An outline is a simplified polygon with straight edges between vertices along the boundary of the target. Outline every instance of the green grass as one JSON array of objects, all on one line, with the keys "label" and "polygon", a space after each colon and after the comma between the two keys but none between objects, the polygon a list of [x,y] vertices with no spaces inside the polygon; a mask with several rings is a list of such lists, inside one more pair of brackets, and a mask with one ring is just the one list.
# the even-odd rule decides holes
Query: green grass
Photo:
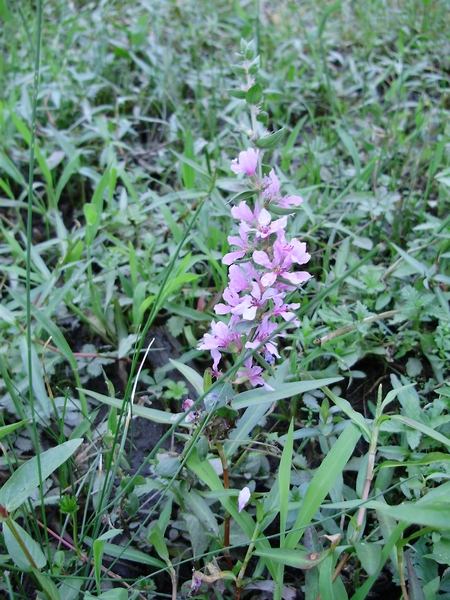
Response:
[{"label": "green grass", "polygon": [[[384,593],[429,600],[450,597],[450,535],[448,531],[450,300],[449,4],[446,0],[299,2],[221,1],[45,2],[39,27],[39,5],[0,0],[0,394],[1,477],[0,596],[7,598],[102,598],[173,597],[189,592],[192,578],[203,583],[194,598],[250,598],[254,585],[268,585],[276,598],[287,597],[289,586],[311,598],[365,598],[383,570]],[[241,40],[255,40],[261,64],[256,77],[262,89],[269,132],[286,129],[281,143],[264,153],[264,170],[276,169],[285,194],[301,195],[305,201],[290,222],[290,234],[309,244],[311,280],[292,295],[301,325],[285,332],[270,382],[276,391],[231,384],[246,357],[229,355],[223,378],[210,389],[210,356],[196,347],[217,316],[213,310],[227,284],[227,268],[221,261],[236,230],[229,208],[243,183],[231,173],[230,162],[248,145],[248,104],[236,97],[245,84],[240,65]],[[190,427],[181,418],[187,386],[174,380],[168,364],[155,370],[140,362],[158,324],[182,344],[176,366],[197,392],[188,395],[213,407],[215,395],[228,399],[237,411],[214,407]],[[131,467],[135,411],[159,428],[137,474]],[[244,512],[237,512],[237,492],[247,485],[253,494]],[[20,475],[36,463],[37,472],[23,495]],[[70,460],[49,448],[74,448],[82,437],[83,443]],[[233,427],[221,441],[216,438],[223,423]],[[39,80],[34,97],[37,49],[40,53]],[[174,453],[167,450],[173,433],[177,442]],[[231,482],[214,470],[220,462]]]}]

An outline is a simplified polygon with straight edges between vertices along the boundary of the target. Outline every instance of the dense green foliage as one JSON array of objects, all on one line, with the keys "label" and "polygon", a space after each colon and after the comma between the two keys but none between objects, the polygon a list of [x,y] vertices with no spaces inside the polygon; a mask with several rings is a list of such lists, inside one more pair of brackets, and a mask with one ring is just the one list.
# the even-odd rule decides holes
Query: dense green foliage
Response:
[{"label": "dense green foliage", "polygon": [[[7,598],[176,598],[188,593],[201,598],[293,598],[364,599],[376,583],[381,596],[391,593],[421,600],[450,599],[450,396],[449,373],[450,349],[450,6],[448,0],[240,1],[162,0],[40,1],[33,3],[0,0],[0,375],[0,435],[4,451],[0,461],[0,596]],[[267,370],[274,391],[231,384],[245,356],[227,356],[224,377],[211,388],[210,356],[198,349],[228,280],[222,257],[230,250],[228,236],[237,234],[229,209],[244,187],[229,165],[252,141],[265,145],[255,133],[247,110],[260,102],[267,133],[285,131],[264,154],[264,169],[275,169],[286,194],[302,195],[303,202],[290,221],[290,233],[308,244],[311,279],[292,295],[301,324],[279,341],[280,360]],[[135,416],[148,421],[150,444],[139,468],[132,464]],[[143,357],[160,351],[152,340],[162,325],[175,353],[156,369]],[[245,94],[242,62],[247,53],[261,57],[252,98]],[[198,400],[195,422],[186,422],[181,404],[188,394]],[[253,493],[244,510],[238,510],[238,493],[246,486]]]}]

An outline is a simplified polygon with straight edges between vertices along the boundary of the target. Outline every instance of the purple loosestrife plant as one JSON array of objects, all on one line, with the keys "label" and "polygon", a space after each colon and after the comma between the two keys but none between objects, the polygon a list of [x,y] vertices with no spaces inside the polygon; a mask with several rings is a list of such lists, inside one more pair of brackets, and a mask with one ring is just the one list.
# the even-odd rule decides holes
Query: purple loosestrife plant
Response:
[{"label": "purple loosestrife plant", "polygon": [[[219,315],[231,315],[228,323],[212,321],[211,332],[206,334],[199,348],[210,351],[213,359],[212,375],[219,376],[219,363],[224,353],[238,353],[256,350],[270,366],[279,356],[275,339],[284,333],[272,334],[279,325],[279,317],[293,326],[300,325],[294,311],[299,308],[299,303],[285,303],[286,294],[310,278],[310,274],[298,268],[311,260],[305,243],[295,238],[287,239],[288,214],[274,219],[270,211],[273,207],[288,209],[298,206],[302,200],[299,196],[280,196],[280,183],[272,168],[269,175],[260,179],[257,174],[261,169],[262,153],[252,148],[239,154],[239,158],[232,161],[231,168],[236,174],[244,173],[249,189],[255,191],[256,200],[253,206],[249,206],[246,201],[242,201],[231,209],[232,216],[239,220],[238,235],[231,235],[228,239],[231,246],[238,247],[223,256],[222,262],[229,266],[228,285],[223,294],[224,302],[216,305],[215,312]],[[269,387],[262,376],[263,367],[254,365],[251,354],[244,362],[245,370],[238,371],[235,383],[249,381],[251,385]]]},{"label": "purple loosestrife plant", "polygon": [[[206,334],[198,347],[203,350],[209,350],[213,360],[212,375],[220,377],[219,364],[225,353],[247,355],[243,365],[244,369],[238,371],[234,383],[250,382],[252,386],[264,386],[270,389],[263,376],[263,366],[272,366],[280,356],[277,347],[277,338],[284,336],[282,332],[275,333],[283,319],[291,328],[300,326],[295,311],[300,305],[296,303],[286,303],[286,295],[308,280],[311,274],[301,269],[311,259],[305,243],[288,236],[287,229],[289,218],[302,201],[300,196],[282,196],[280,180],[273,169],[263,168],[264,151],[275,147],[281,139],[282,130],[269,135],[265,128],[268,116],[260,109],[263,98],[262,86],[253,79],[259,68],[259,57],[255,55],[254,43],[241,42],[243,62],[236,70],[246,77],[244,88],[230,92],[238,98],[245,100],[250,111],[251,129],[244,127],[254,146],[240,152],[238,158],[231,161],[231,171],[243,180],[244,190],[236,198],[237,204],[231,208],[231,214],[238,222],[237,233],[227,238],[232,249],[221,260],[228,268],[228,285],[223,293],[223,301],[215,306],[216,314],[222,316],[229,315],[228,322],[212,320],[210,332]],[[255,352],[258,359],[261,366],[254,365]]]}]

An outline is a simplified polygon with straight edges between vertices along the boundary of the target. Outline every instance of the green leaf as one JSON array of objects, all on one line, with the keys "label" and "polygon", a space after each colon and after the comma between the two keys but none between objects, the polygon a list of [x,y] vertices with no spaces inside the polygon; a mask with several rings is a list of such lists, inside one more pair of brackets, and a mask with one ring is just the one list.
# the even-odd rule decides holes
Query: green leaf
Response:
[{"label": "green leaf", "polygon": [[388,393],[382,403],[381,408],[381,412],[383,412],[387,405],[391,402],[396,398],[398,394],[406,390],[414,385],[413,383],[409,384],[405,384],[407,385],[397,387],[389,392]]},{"label": "green leaf", "polygon": [[163,534],[158,524],[155,524],[152,529],[150,535],[148,536],[149,540],[154,547],[156,551],[163,560],[168,564],[170,563],[169,552],[166,544],[164,538]]},{"label": "green leaf", "polygon": [[359,178],[361,167],[358,151],[354,142],[351,136],[344,130],[337,126],[336,130],[343,144],[349,153],[352,158],[355,167],[356,173],[356,177]]},{"label": "green leaf", "polygon": [[91,226],[95,224],[97,217],[97,212],[95,207],[90,204],[85,204],[83,208],[84,208],[84,214],[86,221],[87,226]]},{"label": "green leaf", "polygon": [[432,464],[438,462],[446,462],[450,461],[450,454],[446,454],[441,452],[432,452],[427,454],[421,458],[416,460],[398,461],[385,461],[377,467],[380,469],[391,467],[395,468],[409,466],[422,466]]},{"label": "green leaf", "polygon": [[[26,501],[36,488],[40,485],[41,481],[39,477],[37,457],[34,457],[28,461],[17,469],[7,481],[0,490],[0,504],[9,512],[13,511]],[[41,476],[43,481],[72,455],[82,443],[83,439],[73,439],[48,450],[40,455]]]},{"label": "green leaf", "polygon": [[[203,483],[209,487],[211,491],[218,492],[217,497],[223,507],[231,516],[248,538],[251,539],[255,530],[255,523],[253,519],[247,511],[238,512],[237,502],[225,495],[223,495],[224,489],[222,482],[211,464],[208,460],[200,461],[196,448],[194,447],[187,458],[186,462],[186,466],[194,471]],[[277,566],[269,559],[265,559],[265,563],[273,579],[276,575],[277,571]],[[255,543],[256,548],[270,548],[270,542],[264,538],[259,540]]]},{"label": "green leaf", "polygon": [[193,514],[201,518],[202,523],[207,530],[217,536],[219,535],[219,526],[216,518],[209,506],[196,490],[192,488],[183,496],[185,504]]},{"label": "green leaf", "polygon": [[[173,425],[177,419],[181,418],[181,414],[173,414],[158,410],[136,405],[132,405],[132,414],[135,416],[140,416],[155,422],[169,425]],[[83,390],[87,395],[99,401],[122,410],[124,406],[128,405],[126,401],[112,398],[90,390]],[[179,426],[190,427],[190,423],[184,423],[182,420]]]},{"label": "green leaf", "polygon": [[164,536],[169,523],[172,511],[172,501],[170,498],[166,503],[163,510],[161,512],[158,519],[158,526],[160,529],[162,535]]},{"label": "green leaf", "polygon": [[318,553],[312,553],[305,548],[301,547],[301,549],[290,550],[283,548],[275,548],[268,550],[262,549],[254,551],[254,554],[262,557],[269,558],[277,563],[305,570],[313,568],[323,562],[330,552],[329,550]]},{"label": "green leaf", "polygon": [[[278,565],[277,574],[275,581],[275,592],[274,597],[282,597],[282,587],[284,579],[284,564],[292,565],[291,558],[287,557],[283,550],[286,540],[285,536],[290,488],[291,467],[293,451],[293,438],[294,422],[291,420],[283,451],[278,473],[279,493],[280,534],[280,548],[277,553],[277,557],[283,556],[283,560],[277,560]],[[300,561],[300,555],[293,558]],[[271,553],[274,552],[271,550],[261,550]],[[299,568],[301,563],[297,562],[296,566]],[[265,556],[273,559],[273,556]]]},{"label": "green leaf", "polygon": [[[53,180],[51,172],[43,155],[36,141],[35,143],[35,156],[48,187],[47,191],[50,196],[53,196]],[[29,129],[17,115],[11,110],[10,111],[11,117],[17,129],[29,147],[31,143],[31,133]]]},{"label": "green leaf", "polygon": [[380,565],[382,548],[379,544],[378,544],[361,541],[354,544],[355,551],[362,566],[369,576],[375,574]]},{"label": "green leaf", "polygon": [[[182,155],[171,149],[171,153],[175,156],[184,164],[188,165],[193,171],[198,173],[204,177],[209,182],[211,181],[211,177],[208,171],[194,160],[185,155]],[[195,196],[191,196],[190,190],[186,190],[186,199],[193,199],[204,196],[205,192],[198,192]],[[177,199],[181,199],[183,196],[183,192],[178,192],[176,195]]]},{"label": "green leaf", "polygon": [[80,577],[65,577],[59,587],[59,592],[61,600],[79,600],[81,587],[84,583],[84,579]]},{"label": "green leaf", "polygon": [[359,588],[356,593],[352,596],[350,600],[362,600],[366,599],[371,588],[376,581],[381,570],[388,559],[390,554],[398,540],[400,539],[407,525],[403,523],[399,523],[392,532],[387,540],[385,540],[385,544],[382,550],[380,563],[375,571]]},{"label": "green leaf", "polygon": [[264,389],[252,390],[238,394],[233,398],[232,403],[233,408],[240,409],[250,406],[254,403],[259,405],[264,404],[269,405],[276,401],[295,396],[315,389],[319,389],[324,386],[328,386],[342,380],[342,377],[325,378],[292,383],[282,384],[274,391],[268,391]]},{"label": "green leaf", "polygon": [[55,204],[57,205],[64,189],[73,174],[79,170],[80,164],[80,157],[81,153],[78,151],[76,151],[64,168],[63,172],[60,177],[56,186],[55,195]]},{"label": "green leaf", "polygon": [[257,121],[263,123],[266,127],[267,125],[269,120],[269,116],[267,112],[265,111],[261,111],[257,114],[256,119]]},{"label": "green leaf", "polygon": [[[114,558],[119,558],[142,564],[153,566],[159,568],[165,568],[165,563],[160,560],[153,557],[148,554],[130,547],[127,548],[113,544],[108,542],[104,542],[103,553]],[[91,545],[94,543],[92,539],[86,536],[82,539],[86,544]]]},{"label": "green leaf", "polygon": [[291,469],[293,450],[293,433],[294,427],[293,420],[291,420],[279,467],[278,475],[280,504],[280,547],[283,547],[284,538],[284,534],[286,530],[286,524],[289,498]]},{"label": "green leaf", "polygon": [[415,569],[410,558],[409,551],[408,549],[405,553],[405,562],[407,567],[408,577],[408,591],[410,600],[427,600],[423,589]]},{"label": "green leaf", "polygon": [[322,389],[329,398],[357,425],[358,425],[362,432],[366,434],[367,441],[371,441],[372,431],[367,422],[365,418],[359,413],[353,409],[350,403],[346,400],[335,395],[328,387],[324,386]]},{"label": "green leaf", "polygon": [[263,149],[274,149],[281,141],[284,135],[284,128],[283,128],[276,132],[261,138],[255,141],[256,146]]},{"label": "green leaf", "polygon": [[0,427],[0,439],[5,436],[8,435],[15,430],[24,425],[28,422],[29,419],[26,419],[13,424],[7,425]]},{"label": "green leaf", "polygon": [[23,551],[16,538],[9,527],[13,527],[20,538],[38,569],[42,569],[46,564],[46,558],[37,542],[17,523],[10,519],[3,523],[3,534],[5,543],[7,550],[17,567],[24,571],[30,571],[33,566]]},{"label": "green leaf", "polygon": [[232,457],[238,448],[261,419],[268,409],[266,404],[261,404],[253,403],[252,405],[248,406],[246,410],[239,420],[235,429],[233,429],[229,437],[229,439],[224,446],[224,450],[227,457]]},{"label": "green leaf", "polygon": [[100,590],[101,576],[101,572],[103,557],[104,547],[105,541],[110,539],[121,533],[123,529],[113,529],[106,532],[97,538],[92,544],[93,550],[94,568],[94,572],[96,581],[97,589]]},{"label": "green leaf", "polygon": [[0,317],[1,321],[7,323],[11,325],[16,325],[16,320],[13,313],[12,313],[7,309],[3,306],[0,305]]},{"label": "green leaf", "polygon": [[415,272],[425,277],[431,277],[432,273],[430,269],[425,265],[406,252],[391,241],[392,245],[395,249],[406,262],[412,267]]},{"label": "green leaf", "polygon": [[263,95],[263,91],[261,85],[257,83],[250,88],[246,93],[245,98],[247,103],[251,105],[257,105],[261,102]]},{"label": "green leaf", "polygon": [[326,559],[321,566],[319,570],[319,588],[320,596],[321,600],[339,600],[334,597],[333,590],[332,576],[333,574],[333,563],[332,556],[327,556]]},{"label": "green leaf", "polygon": [[344,468],[352,454],[358,441],[361,436],[359,429],[351,423],[342,433],[339,438],[332,447],[320,466],[316,471],[313,478],[309,484],[296,521],[286,539],[286,547],[293,548],[295,547],[302,535],[304,530],[309,524],[325,498],[332,488],[337,477],[341,475]]},{"label": "green leaf", "polygon": [[339,9],[343,2],[343,0],[338,0],[338,1],[329,6],[324,12],[317,32],[317,37],[321,37],[323,33],[328,17],[334,12]]},{"label": "green leaf", "polygon": [[[187,190],[193,189],[195,185],[195,171],[192,165],[185,160],[183,160],[182,165],[182,174],[183,178],[184,186]],[[192,135],[189,130],[186,134],[184,156],[184,158],[189,160],[191,162],[195,162],[195,157],[193,140]]]},{"label": "green leaf", "polygon": [[110,183],[112,168],[110,164],[103,174],[94,192],[91,203],[84,206],[84,212],[87,220],[86,229],[85,242],[88,247],[92,245],[100,226],[103,208],[103,199],[104,193]]},{"label": "green leaf", "polygon": [[203,378],[192,368],[185,364],[175,360],[169,359],[171,364],[182,373],[195,389],[199,395],[203,395]]},{"label": "green leaf", "polygon": [[0,153],[0,169],[6,173],[17,183],[21,185],[24,189],[28,189],[28,185],[21,173],[17,168],[13,162],[9,158],[9,157],[2,153]]},{"label": "green leaf", "polygon": [[230,199],[230,203],[234,203],[235,204],[253,197],[256,193],[255,190],[246,190],[238,193]]},{"label": "green leaf", "polygon": [[245,99],[246,97],[246,91],[244,90],[232,89],[228,89],[226,93],[232,97],[234,97],[240,99]]},{"label": "green leaf", "polygon": [[122,588],[114,588],[102,593],[98,596],[95,596],[88,592],[85,593],[83,600],[128,600],[128,593],[126,589]]},{"label": "green leaf", "polygon": [[299,120],[293,129],[290,133],[287,140],[284,144],[282,152],[282,158],[281,169],[284,171],[289,169],[291,163],[292,157],[292,151],[297,141],[300,131],[307,119],[309,115],[305,115],[302,119]]},{"label": "green leaf", "polygon": [[366,504],[367,507],[384,513],[388,516],[392,517],[398,521],[410,524],[421,525],[432,527],[439,529],[450,529],[450,503],[444,501],[433,505],[422,505],[416,502],[404,503],[397,506],[390,506],[379,502],[373,501]]},{"label": "green leaf", "polygon": [[66,596],[61,596],[59,591],[57,587],[51,578],[45,573],[33,568],[32,572],[38,581],[48,600],[66,600]]},{"label": "green leaf", "polygon": [[391,419],[402,423],[406,425],[423,433],[429,437],[439,442],[449,448],[450,448],[450,439],[429,427],[425,425],[407,417],[400,415],[394,415],[390,417]]},{"label": "green leaf", "polygon": [[28,371],[28,364],[27,355],[28,351],[26,337],[22,336],[19,341],[20,352],[26,373],[28,381],[32,381],[33,392],[39,406],[45,419],[49,420],[50,418],[51,401],[47,393],[41,361],[38,356],[33,344],[30,349],[31,359],[31,375]]},{"label": "green leaf", "polygon": [[78,364],[68,343],[58,326],[52,321],[51,317],[42,310],[35,306],[31,306],[32,315],[39,323],[52,337],[52,343],[55,343],[58,348],[62,353],[64,357],[69,363],[73,370],[77,371],[78,367]]},{"label": "green leaf", "polygon": [[7,0],[0,0],[0,16],[6,24],[9,20],[12,15],[12,14],[9,10]]}]

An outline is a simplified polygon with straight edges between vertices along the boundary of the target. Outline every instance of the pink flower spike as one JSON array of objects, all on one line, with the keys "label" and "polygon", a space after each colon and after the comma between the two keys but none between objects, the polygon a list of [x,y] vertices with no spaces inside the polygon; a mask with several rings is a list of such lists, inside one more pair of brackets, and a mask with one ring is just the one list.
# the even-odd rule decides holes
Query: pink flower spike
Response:
[{"label": "pink flower spike", "polygon": [[249,176],[253,176],[256,172],[258,161],[259,150],[255,151],[252,147],[246,151],[240,152],[238,159],[234,159],[231,164],[231,169],[235,174],[244,173]]},{"label": "pink flower spike", "polygon": [[238,511],[240,514],[250,499],[251,495],[250,489],[248,487],[244,487],[239,493],[238,498]]}]

